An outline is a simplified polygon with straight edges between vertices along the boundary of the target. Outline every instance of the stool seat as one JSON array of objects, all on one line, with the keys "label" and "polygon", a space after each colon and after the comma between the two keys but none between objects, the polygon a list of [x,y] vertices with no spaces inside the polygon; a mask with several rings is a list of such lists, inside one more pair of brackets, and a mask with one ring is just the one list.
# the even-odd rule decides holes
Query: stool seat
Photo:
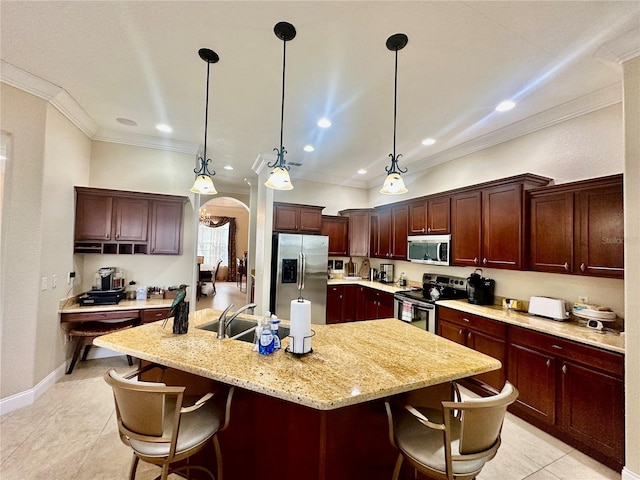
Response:
[{"label": "stool seat", "polygon": [[[86,360],[89,350],[93,344],[93,340],[99,336],[124,330],[137,325],[138,319],[132,318],[116,321],[118,322],[101,322],[91,321],[71,324],[66,331],[67,335],[76,341],[72,358],[66,374],[71,374],[84,347],[84,351],[82,357],[82,361]],[[134,365],[131,356],[127,355],[128,365]]]}]

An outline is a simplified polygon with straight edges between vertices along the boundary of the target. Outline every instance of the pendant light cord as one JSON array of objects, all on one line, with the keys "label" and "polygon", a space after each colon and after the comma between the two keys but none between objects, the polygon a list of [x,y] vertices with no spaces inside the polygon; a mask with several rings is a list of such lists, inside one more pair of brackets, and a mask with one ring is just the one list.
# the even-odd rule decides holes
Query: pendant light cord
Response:
[{"label": "pendant light cord", "polygon": [[211,63],[207,62],[207,77],[206,94],[205,117],[205,125],[204,144],[203,159],[206,167],[206,162],[208,162],[207,155],[207,142],[208,120],[209,98],[209,88],[210,68],[210,64]]},{"label": "pendant light cord", "polygon": [[281,109],[281,117],[280,140],[280,156],[281,164],[285,163],[284,162],[284,158],[283,135],[284,107],[285,91],[285,78],[286,56],[286,45],[287,41],[283,40],[283,57],[282,80],[282,86]]},{"label": "pendant light cord", "polygon": [[395,160],[396,158],[396,128],[397,106],[397,82],[398,74],[397,76],[398,64],[398,50],[395,50],[395,64],[394,87],[394,118],[393,123],[394,121],[393,136],[393,155],[392,159]]}]

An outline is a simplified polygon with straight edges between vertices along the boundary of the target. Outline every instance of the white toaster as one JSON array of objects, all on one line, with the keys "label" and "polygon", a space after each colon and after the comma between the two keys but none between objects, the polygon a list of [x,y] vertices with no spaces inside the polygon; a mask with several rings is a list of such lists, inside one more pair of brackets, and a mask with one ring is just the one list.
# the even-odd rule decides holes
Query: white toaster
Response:
[{"label": "white toaster", "polygon": [[528,312],[529,314],[553,319],[553,320],[562,321],[570,319],[570,310],[567,306],[567,304],[564,300],[555,298],[539,296],[530,297]]}]

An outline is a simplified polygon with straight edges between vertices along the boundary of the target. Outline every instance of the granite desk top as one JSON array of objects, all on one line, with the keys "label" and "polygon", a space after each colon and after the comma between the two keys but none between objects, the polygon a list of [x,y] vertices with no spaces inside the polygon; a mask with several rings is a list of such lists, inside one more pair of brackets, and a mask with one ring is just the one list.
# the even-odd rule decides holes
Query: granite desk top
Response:
[{"label": "granite desk top", "polygon": [[136,310],[158,308],[167,308],[172,306],[173,299],[166,299],[161,298],[157,299],[137,300],[121,300],[117,305],[98,305],[82,306],[76,302],[60,306],[59,313],[67,314],[72,313],[83,313],[110,312],[124,310]]},{"label": "granite desk top", "polygon": [[171,321],[162,329],[162,322],[155,322],[96,338],[93,344],[235,386],[320,410],[332,410],[498,369],[502,363],[490,357],[395,319],[385,319],[329,325],[313,325],[312,353],[300,357],[291,355],[284,350],[289,344],[289,338],[282,340],[282,349],[269,356],[263,356],[253,351],[250,343],[230,339],[218,340],[215,333],[195,327],[216,320],[220,314],[220,310],[206,309],[191,313],[188,334],[173,335]]},{"label": "granite desk top", "polygon": [[500,306],[478,305],[471,304],[464,300],[446,300],[436,302],[437,305],[488,318],[505,323],[514,325],[592,346],[619,353],[625,353],[624,336],[616,333],[595,331],[575,321],[556,321],[530,315],[528,313],[505,309]]}]

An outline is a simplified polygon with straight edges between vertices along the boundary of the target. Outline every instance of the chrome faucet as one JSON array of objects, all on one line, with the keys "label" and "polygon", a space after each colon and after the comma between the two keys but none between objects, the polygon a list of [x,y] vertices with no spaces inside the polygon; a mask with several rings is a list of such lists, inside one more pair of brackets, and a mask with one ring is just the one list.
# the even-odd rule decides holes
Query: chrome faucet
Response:
[{"label": "chrome faucet", "polygon": [[237,310],[227,319],[227,314],[234,304],[230,304],[222,313],[219,318],[218,330],[217,335],[218,339],[223,339],[227,330],[235,318],[241,313],[249,309],[254,309],[257,305],[256,303],[250,303],[243,306]]}]

